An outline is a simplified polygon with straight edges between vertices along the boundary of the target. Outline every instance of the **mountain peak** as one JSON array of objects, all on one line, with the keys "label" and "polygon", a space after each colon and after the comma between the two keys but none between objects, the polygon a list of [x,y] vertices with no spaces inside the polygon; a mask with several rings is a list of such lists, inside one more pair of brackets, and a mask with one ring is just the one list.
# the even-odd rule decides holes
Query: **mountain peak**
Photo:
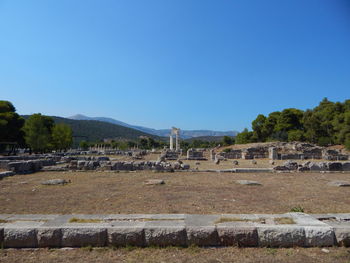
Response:
[{"label": "mountain peak", "polygon": [[91,118],[82,114],[78,114],[68,117],[68,119],[79,120],[90,120]]}]

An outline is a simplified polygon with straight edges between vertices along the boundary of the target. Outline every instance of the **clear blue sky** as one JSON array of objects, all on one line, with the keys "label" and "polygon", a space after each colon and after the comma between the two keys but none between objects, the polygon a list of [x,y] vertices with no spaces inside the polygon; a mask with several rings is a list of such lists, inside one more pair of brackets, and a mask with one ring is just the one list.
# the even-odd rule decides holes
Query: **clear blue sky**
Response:
[{"label": "clear blue sky", "polygon": [[10,100],[21,114],[41,113],[66,117],[79,113],[91,116],[106,116],[130,123],[156,128],[168,128],[172,126],[188,129],[241,130],[245,127],[250,128],[251,121],[260,113],[266,114],[289,107],[304,109],[315,107],[324,96],[333,101],[343,101],[350,98],[350,0],[344,0],[184,0],[40,0],[0,0],[0,99]]}]

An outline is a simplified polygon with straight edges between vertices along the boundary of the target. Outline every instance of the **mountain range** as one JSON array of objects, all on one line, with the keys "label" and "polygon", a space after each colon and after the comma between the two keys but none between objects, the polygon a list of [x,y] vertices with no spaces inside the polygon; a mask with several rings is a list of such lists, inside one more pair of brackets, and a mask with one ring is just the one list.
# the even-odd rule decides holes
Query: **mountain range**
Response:
[{"label": "mountain range", "polygon": [[[140,126],[135,125],[131,125],[121,121],[106,117],[90,117],[80,114],[75,115],[67,118],[74,120],[89,120],[100,121],[114,124],[129,128],[135,129],[139,131],[153,135],[162,137],[166,137],[170,135],[171,129],[156,129]],[[223,131],[203,130],[180,130],[180,137],[183,139],[187,139],[196,137],[211,136],[234,136],[239,132],[235,131]]]}]

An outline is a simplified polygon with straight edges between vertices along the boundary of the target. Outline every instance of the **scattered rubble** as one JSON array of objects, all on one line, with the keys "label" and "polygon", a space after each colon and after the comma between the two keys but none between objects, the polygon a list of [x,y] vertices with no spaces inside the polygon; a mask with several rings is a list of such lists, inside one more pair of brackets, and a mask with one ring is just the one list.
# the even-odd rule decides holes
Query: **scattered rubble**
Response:
[{"label": "scattered rubble", "polygon": [[64,179],[51,179],[53,180],[48,180],[41,183],[43,185],[64,185],[70,183],[70,179],[69,181],[67,181]]},{"label": "scattered rubble", "polygon": [[236,181],[238,184],[245,185],[258,185],[258,186],[262,185],[262,184],[256,181],[244,180],[238,180]]},{"label": "scattered rubble", "polygon": [[144,184],[147,185],[160,185],[165,184],[165,181],[160,179],[148,179],[150,180],[146,180]]}]

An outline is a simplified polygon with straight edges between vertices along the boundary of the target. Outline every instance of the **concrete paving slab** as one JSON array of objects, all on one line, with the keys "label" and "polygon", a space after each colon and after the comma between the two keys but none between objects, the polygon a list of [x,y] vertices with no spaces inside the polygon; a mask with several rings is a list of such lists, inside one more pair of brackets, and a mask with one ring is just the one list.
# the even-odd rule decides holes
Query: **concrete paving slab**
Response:
[{"label": "concrete paving slab", "polygon": [[288,213],[291,215],[298,225],[307,226],[326,226],[328,225],[323,222],[318,220],[314,217],[304,213]]},{"label": "concrete paving slab", "polygon": [[219,220],[221,216],[219,215],[187,215],[185,219],[185,222],[186,226],[213,226],[215,221]]},{"label": "concrete paving slab", "polygon": [[6,219],[15,221],[18,220],[35,221],[45,221],[52,220],[59,216],[58,214],[14,214],[16,215],[11,215]]}]

